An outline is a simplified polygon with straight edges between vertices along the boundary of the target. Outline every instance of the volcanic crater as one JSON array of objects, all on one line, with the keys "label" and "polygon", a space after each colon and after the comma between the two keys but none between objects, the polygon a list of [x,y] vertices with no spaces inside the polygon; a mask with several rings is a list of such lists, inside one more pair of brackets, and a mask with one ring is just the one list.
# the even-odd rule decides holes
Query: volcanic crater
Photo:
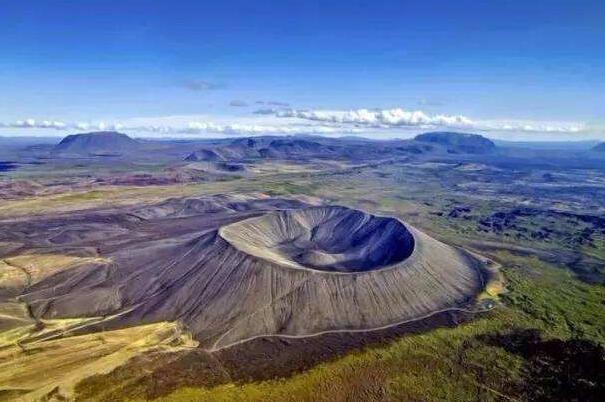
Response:
[{"label": "volcanic crater", "polygon": [[376,270],[399,263],[411,255],[414,248],[414,237],[401,222],[394,218],[378,217],[364,212],[337,206],[324,206],[274,212],[228,225],[220,229],[221,236],[240,251],[276,264],[299,269],[313,269],[328,272],[350,273]]},{"label": "volcanic crater", "polygon": [[[333,332],[374,330],[421,319],[470,304],[483,287],[479,261],[465,251],[445,244],[394,218],[387,218],[340,206],[312,206],[298,201],[274,198],[246,198],[223,195],[219,196],[172,199],[154,205],[77,213],[56,218],[39,218],[2,224],[4,240],[19,243],[32,253],[61,254],[88,255],[96,249],[94,261],[42,278],[25,289],[20,297],[36,320],[90,317],[88,324],[68,330],[75,334],[123,328],[162,321],[177,322],[206,350],[215,351],[261,337],[303,337]],[[85,234],[102,232],[102,238]]]}]

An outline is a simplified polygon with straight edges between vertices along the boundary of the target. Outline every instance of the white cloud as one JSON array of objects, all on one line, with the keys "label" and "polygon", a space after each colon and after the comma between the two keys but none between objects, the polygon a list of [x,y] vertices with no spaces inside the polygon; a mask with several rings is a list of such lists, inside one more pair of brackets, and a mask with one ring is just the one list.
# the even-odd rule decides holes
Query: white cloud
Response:
[{"label": "white cloud", "polygon": [[547,122],[525,121],[507,121],[495,120],[493,121],[487,120],[476,122],[477,128],[482,130],[505,131],[533,132],[554,133],[580,133],[589,129],[585,123],[577,122]]},{"label": "white cloud", "polygon": [[40,129],[82,132],[95,131],[123,131],[135,136],[186,136],[210,134],[216,134],[226,136],[276,134],[308,134],[329,135],[352,134],[361,132],[360,128],[313,122],[295,122],[285,121],[272,115],[266,116],[259,116],[255,115],[235,117],[198,115],[200,116],[170,116],[126,119],[120,122],[72,122],[68,123],[47,121],[37,122],[31,119],[22,120],[15,123],[6,124],[0,123],[0,128]]},{"label": "white cloud", "polygon": [[38,129],[67,130],[120,130],[124,126],[118,123],[111,123],[99,122],[91,123],[81,122],[67,123],[62,121],[52,120],[38,120],[30,118],[19,120],[12,123],[0,123],[0,127],[5,128],[28,129]]},{"label": "white cloud", "polygon": [[67,128],[67,124],[63,122],[59,121],[49,120],[38,121],[31,118],[22,120],[18,120],[13,123],[8,123],[1,124],[2,127],[15,128],[30,128],[53,129],[62,130]]},{"label": "white cloud", "polygon": [[444,126],[465,128],[472,126],[473,122],[468,118],[464,116],[438,115],[431,116],[421,111],[410,111],[399,108],[392,109],[378,110],[362,109],[343,111],[323,110],[296,110],[292,109],[288,110],[277,111],[275,116],[282,117],[292,117],[316,121],[339,123],[364,125],[374,127],[428,126]]},{"label": "white cloud", "polygon": [[135,136],[201,136],[205,135],[226,136],[275,134],[307,134],[330,135],[355,134],[384,138],[410,136],[426,130],[443,129],[450,129],[462,131],[479,131],[495,138],[508,138],[512,136],[525,136],[525,138],[553,138],[554,134],[559,138],[578,138],[578,135],[600,137],[604,136],[605,130],[602,126],[592,126],[577,122],[550,122],[507,120],[474,120],[462,115],[430,114],[419,110],[407,110],[400,108],[384,109],[326,110],[306,110],[271,108],[266,108],[247,115],[234,116],[230,115],[193,115],[129,118],[114,122],[94,121],[83,121],[67,122],[55,120],[37,120],[29,118],[10,123],[0,123],[0,128],[5,132],[9,129],[19,129],[28,135],[38,135],[42,132],[80,132],[110,130],[122,131]]},{"label": "white cloud", "polygon": [[355,133],[360,131],[354,128],[344,128],[331,126],[302,124],[292,125],[240,124],[218,124],[213,122],[201,121],[190,121],[186,127],[156,126],[138,127],[133,129],[140,131],[169,134],[185,134],[194,135],[210,133],[212,134],[233,135],[241,135],[286,134],[321,134],[328,135],[332,134]]},{"label": "white cloud", "polygon": [[274,111],[275,116],[285,118],[294,118],[320,122],[324,122],[380,128],[395,128],[406,127],[437,128],[441,127],[448,128],[487,131],[507,131],[561,133],[578,133],[586,130],[586,124],[577,122],[543,122],[521,121],[483,120],[473,120],[463,115],[449,115],[441,114],[431,115],[419,110],[412,111],[399,108],[379,110],[374,109],[338,110],[301,110],[291,109]]}]

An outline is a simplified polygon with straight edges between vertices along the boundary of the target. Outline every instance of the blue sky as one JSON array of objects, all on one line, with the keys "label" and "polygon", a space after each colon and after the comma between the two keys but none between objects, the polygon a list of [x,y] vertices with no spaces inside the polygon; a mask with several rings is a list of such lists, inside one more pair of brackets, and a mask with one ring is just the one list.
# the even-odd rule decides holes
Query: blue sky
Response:
[{"label": "blue sky", "polygon": [[[4,3],[0,12],[0,129],[3,134],[55,133],[111,125],[157,134],[178,133],[188,135],[260,133],[265,126],[269,133],[306,131],[333,134],[338,132],[398,136],[450,124],[451,128],[485,132],[494,136],[522,138],[604,138],[605,89],[605,2],[599,1],[263,1],[53,1],[26,1]],[[421,111],[421,119],[405,113]],[[465,119],[434,119],[440,115]]]}]

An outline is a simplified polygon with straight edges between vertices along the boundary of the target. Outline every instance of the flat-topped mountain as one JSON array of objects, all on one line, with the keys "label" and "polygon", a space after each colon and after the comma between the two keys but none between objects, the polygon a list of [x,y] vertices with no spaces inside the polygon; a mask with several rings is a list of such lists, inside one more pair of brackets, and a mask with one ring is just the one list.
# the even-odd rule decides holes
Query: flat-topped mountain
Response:
[{"label": "flat-topped mountain", "polygon": [[474,134],[453,132],[428,132],[416,136],[414,139],[420,142],[427,142],[441,145],[447,147],[449,152],[472,153],[487,153],[492,151],[496,146],[492,141],[478,134]]},{"label": "flat-topped mountain", "polygon": [[139,146],[139,142],[122,133],[111,131],[96,132],[76,134],[67,136],[58,144],[52,149],[53,153],[80,155],[120,155],[128,151],[136,150]]}]

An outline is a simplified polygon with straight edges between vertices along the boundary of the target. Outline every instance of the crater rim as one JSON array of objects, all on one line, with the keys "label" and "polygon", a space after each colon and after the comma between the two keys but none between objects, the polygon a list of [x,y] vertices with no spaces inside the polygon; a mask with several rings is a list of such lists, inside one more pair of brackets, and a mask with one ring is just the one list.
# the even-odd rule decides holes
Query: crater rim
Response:
[{"label": "crater rim", "polygon": [[[248,218],[220,227],[218,231],[219,236],[231,246],[241,252],[258,259],[286,268],[309,271],[325,274],[345,275],[371,273],[401,267],[410,263],[414,258],[418,243],[413,229],[396,217],[372,214],[362,210],[338,205],[326,205],[266,212],[262,215]],[[343,227],[338,231],[339,224],[344,223],[347,231],[347,222],[341,222],[348,218],[354,220],[353,232],[347,232],[350,237],[342,239]],[[332,228],[338,232],[326,234]],[[330,244],[330,241],[339,242],[342,244]],[[272,233],[267,236],[263,231]]]}]

